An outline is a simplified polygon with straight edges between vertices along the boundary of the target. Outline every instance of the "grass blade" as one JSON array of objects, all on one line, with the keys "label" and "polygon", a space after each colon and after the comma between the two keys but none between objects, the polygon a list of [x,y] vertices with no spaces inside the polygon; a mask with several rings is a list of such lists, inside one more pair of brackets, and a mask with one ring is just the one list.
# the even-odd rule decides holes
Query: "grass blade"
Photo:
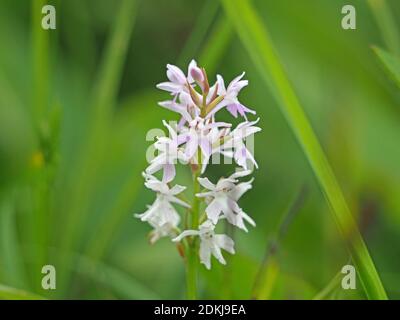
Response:
[{"label": "grass blade", "polygon": [[[70,193],[68,203],[64,209],[66,218],[61,245],[66,252],[73,251],[81,238],[89,205],[92,195],[97,174],[103,164],[100,159],[105,159],[107,135],[110,130],[110,124],[121,78],[126,54],[135,19],[137,0],[123,0],[120,4],[100,68],[99,74],[95,83],[93,94],[91,123],[78,160],[73,169],[74,175],[68,180]],[[59,282],[62,289],[68,283],[66,278],[61,278]],[[71,261],[62,261],[61,265],[68,269]],[[64,194],[60,198],[65,199]]]},{"label": "grass blade", "polygon": [[79,274],[109,288],[118,295],[119,298],[126,299],[152,299],[150,300],[160,299],[157,293],[154,292],[149,288],[142,284],[130,275],[118,269],[100,262],[95,262],[83,256],[79,256],[76,271]]},{"label": "grass blade", "polygon": [[207,42],[201,52],[199,58],[200,64],[206,68],[210,74],[214,73],[216,69],[218,61],[220,61],[228,47],[233,36],[233,30],[232,26],[225,16],[221,16],[216,23],[211,32]]},{"label": "grass blade", "polygon": [[386,69],[393,79],[397,84],[400,88],[400,58],[378,47],[373,47],[372,49]]},{"label": "grass blade", "polygon": [[13,200],[6,199],[4,195],[0,200],[0,248],[1,258],[0,262],[2,277],[7,280],[8,284],[15,286],[23,287],[26,286],[25,272],[22,261],[18,238],[17,235],[17,230],[14,203],[12,195],[6,195]]},{"label": "grass blade", "polygon": [[50,31],[43,29],[41,21],[42,17],[42,7],[47,4],[47,0],[38,0],[32,2],[32,32],[33,54],[33,92],[32,90],[33,98],[33,115],[38,126],[43,119],[44,113],[48,102],[49,86],[49,37]]},{"label": "grass blade", "polygon": [[[116,236],[122,225],[125,217],[137,195],[141,187],[141,180],[138,178],[140,170],[132,170],[134,174],[130,174],[126,182],[120,191],[120,194],[111,209],[98,225],[98,232],[95,234],[102,235],[99,237],[95,236],[88,244],[86,253],[92,260],[99,260],[105,255],[113,240]],[[140,169],[145,166],[144,160],[143,163],[139,161]]]},{"label": "grass blade", "polygon": [[333,291],[339,287],[343,274],[340,273],[342,272],[340,272],[335,275],[335,276],[327,285],[327,286],[320,291],[313,299],[314,300],[324,300],[329,298]]},{"label": "grass blade", "polygon": [[272,292],[273,287],[276,280],[279,268],[276,258],[276,254],[282,241],[288,230],[288,228],[295,216],[303,206],[308,190],[304,185],[298,193],[296,197],[291,203],[280,224],[277,232],[274,238],[269,241],[264,258],[259,271],[256,277],[253,289],[252,295],[254,299],[269,299]]},{"label": "grass blade", "polygon": [[122,78],[123,66],[127,52],[137,12],[137,0],[123,0],[121,3],[116,21],[111,32],[112,35],[108,43],[99,74],[94,88],[93,107],[95,112],[95,116],[99,117],[104,116],[108,116],[115,104],[115,99],[117,95],[120,82]]},{"label": "grass blade", "polygon": [[44,300],[45,298],[35,294],[22,290],[6,286],[0,284],[0,299],[7,300]]},{"label": "grass blade", "polygon": [[189,62],[195,55],[198,51],[198,49],[205,37],[209,28],[213,22],[216,16],[218,11],[219,5],[218,1],[211,0],[207,0],[203,6],[199,14],[195,25],[191,34],[189,38],[186,42],[182,50],[178,59],[178,65],[183,65]]},{"label": "grass blade", "polygon": [[398,31],[395,20],[391,11],[385,0],[368,0],[369,7],[370,7],[373,14],[380,30],[384,41],[387,47],[391,52],[395,54],[400,55],[400,34]]},{"label": "grass blade", "polygon": [[222,0],[225,11],[234,26],[239,37],[251,58],[258,68],[265,82],[270,88],[277,99],[282,112],[303,150],[318,181],[322,191],[331,208],[335,220],[344,239],[347,244],[366,294],[369,299],[387,299],[387,296],[368,250],[359,231],[356,223],[350,211],[328,161],[295,93],[277,54],[264,24],[248,0]]}]

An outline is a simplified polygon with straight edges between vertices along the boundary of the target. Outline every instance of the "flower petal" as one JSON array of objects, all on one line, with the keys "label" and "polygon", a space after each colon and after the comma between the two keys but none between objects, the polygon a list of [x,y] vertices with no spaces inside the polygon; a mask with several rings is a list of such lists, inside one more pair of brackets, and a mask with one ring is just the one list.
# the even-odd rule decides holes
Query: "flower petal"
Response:
[{"label": "flower petal", "polygon": [[190,208],[191,206],[182,200],[176,197],[173,196],[168,198],[170,202],[172,202],[180,205],[187,208]]},{"label": "flower petal", "polygon": [[217,94],[220,95],[224,95],[226,94],[226,90],[224,80],[222,76],[218,74],[217,77],[217,81],[218,87]]},{"label": "flower petal", "polygon": [[169,191],[169,194],[172,195],[176,195],[184,191],[186,188],[185,186],[177,185],[173,186]]},{"label": "flower petal", "polygon": [[215,241],[218,246],[230,253],[233,254],[235,253],[234,246],[234,242],[229,236],[222,234],[218,235],[215,235]]},{"label": "flower petal", "polygon": [[236,103],[232,104],[229,104],[227,107],[227,109],[236,119],[238,115],[238,104]]},{"label": "flower petal", "polygon": [[209,270],[211,267],[211,249],[207,242],[203,241],[201,241],[200,244],[199,252],[200,262],[205,265],[205,267]]},{"label": "flower petal", "polygon": [[191,236],[195,236],[199,235],[199,231],[197,230],[185,230],[179,235],[173,239],[172,240],[173,242],[177,242],[181,241],[184,237]]},{"label": "flower petal", "polygon": [[195,134],[191,134],[187,143],[186,142],[185,154],[189,160],[190,159],[195,155],[198,147],[198,142],[197,135]]},{"label": "flower petal", "polygon": [[173,93],[174,94],[176,94],[182,91],[182,85],[177,84],[172,82],[163,82],[156,85],[156,86],[158,89]]},{"label": "flower petal", "polygon": [[209,190],[215,190],[215,185],[213,183],[212,184],[208,178],[204,178],[198,177],[200,178],[197,178],[199,183],[205,188]]},{"label": "flower petal", "polygon": [[222,207],[220,201],[217,199],[215,199],[211,201],[211,203],[207,206],[206,211],[205,209],[208,219],[209,219],[215,224],[218,222],[219,216],[222,210]]},{"label": "flower petal", "polygon": [[163,177],[162,181],[165,183],[171,182],[174,178],[176,174],[175,165],[173,164],[171,164],[167,163],[169,164],[164,164],[163,169]]},{"label": "flower petal", "polygon": [[217,259],[221,264],[225,265],[226,263],[226,262],[221,252],[221,250],[219,246],[214,243],[212,247],[211,246],[212,253]]},{"label": "flower petal", "polygon": [[236,201],[238,201],[244,193],[251,189],[252,187],[252,185],[251,184],[254,179],[251,180],[247,182],[244,182],[240,183],[233,188],[229,193],[230,197]]},{"label": "flower petal", "polygon": [[251,174],[252,171],[250,170],[238,170],[230,176],[229,179],[234,179],[235,181],[235,179],[243,177],[248,175]]},{"label": "flower petal", "polygon": [[168,64],[167,65],[167,76],[168,78],[171,82],[183,85],[187,82],[186,77],[182,70],[178,67],[174,65]]},{"label": "flower petal", "polygon": [[254,220],[246,213],[242,210],[241,213],[242,217],[254,227],[256,226],[256,224]]}]

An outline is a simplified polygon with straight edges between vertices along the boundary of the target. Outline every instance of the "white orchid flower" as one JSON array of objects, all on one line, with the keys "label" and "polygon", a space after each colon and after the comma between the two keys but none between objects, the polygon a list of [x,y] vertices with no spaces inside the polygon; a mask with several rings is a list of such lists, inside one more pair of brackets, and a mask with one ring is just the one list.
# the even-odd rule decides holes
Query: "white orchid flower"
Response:
[{"label": "white orchid flower", "polygon": [[173,100],[162,101],[158,103],[161,106],[167,109],[178,113],[181,115],[185,122],[189,122],[200,113],[200,111],[197,106],[193,103],[189,94],[185,92],[183,92],[179,95],[179,99],[178,100],[178,96],[175,96]]},{"label": "white orchid flower", "polygon": [[232,254],[236,253],[235,252],[234,247],[234,241],[228,236],[224,234],[215,234],[214,230],[215,226],[211,221],[207,220],[207,221],[200,225],[199,230],[186,230],[182,232],[179,236],[172,240],[176,242],[181,241],[184,237],[191,236],[200,236],[200,248],[199,252],[200,262],[205,265],[206,269],[211,269],[211,256],[213,255],[220,263],[225,265],[226,262],[221,252],[221,248]]},{"label": "white orchid flower", "polygon": [[237,164],[243,168],[244,170],[248,170],[247,160],[248,161],[252,162],[257,169],[258,165],[252,153],[249,151],[244,142],[245,139],[250,136],[257,132],[261,131],[261,128],[254,126],[259,121],[259,117],[256,121],[251,122],[247,121],[240,124],[231,132],[230,131],[230,136],[226,143],[222,147],[222,152],[225,156],[233,158]]},{"label": "white orchid flower", "polygon": [[232,224],[247,232],[248,231],[244,223],[245,220],[253,226],[255,226],[255,221],[241,209],[237,203],[241,196],[247,191],[252,188],[252,178],[250,181],[238,183],[239,182],[237,178],[243,177],[248,175],[252,172],[249,170],[245,171],[240,171],[233,174],[227,178],[221,178],[216,185],[210,182],[209,178],[198,178],[199,182],[202,186],[211,191],[196,194],[197,197],[203,197],[208,199],[208,205],[205,210],[208,217],[215,225],[219,219],[221,214]]},{"label": "white orchid flower", "polygon": [[149,235],[149,240],[151,244],[153,244],[163,237],[171,237],[176,236],[178,228],[180,221],[181,220],[179,215],[175,215],[169,222],[166,222],[160,225],[158,222],[151,219],[148,222],[153,228]]},{"label": "white orchid flower", "polygon": [[145,186],[156,193],[156,199],[152,205],[148,206],[148,209],[143,213],[139,214],[135,214],[135,217],[139,218],[143,221],[147,221],[151,226],[155,228],[154,241],[163,236],[170,235],[172,231],[176,229],[180,221],[180,216],[172,204],[173,203],[180,205],[186,208],[190,208],[190,205],[175,196],[177,195],[186,189],[184,186],[176,185],[174,187],[170,188],[167,183],[160,181],[155,177],[148,174],[142,173],[146,180],[145,182]]},{"label": "white orchid flower", "polygon": [[168,82],[164,82],[157,84],[156,88],[170,92],[173,95],[177,95],[183,92],[188,92],[187,84],[192,84],[194,81],[192,74],[196,73],[198,68],[195,60],[192,60],[189,65],[188,70],[188,76],[186,76],[182,70],[178,67],[174,65],[167,64],[167,76],[169,80]]},{"label": "white orchid flower", "polygon": [[159,155],[154,158],[146,170],[146,174],[154,174],[163,168],[163,182],[167,183],[173,180],[176,174],[175,165],[179,160],[184,162],[188,160],[184,153],[182,148],[178,147],[184,142],[184,137],[178,134],[170,125],[163,121],[163,123],[167,128],[169,132],[169,137],[159,137],[154,145],[157,150],[159,150]]},{"label": "white orchid flower", "polygon": [[[224,139],[229,136],[230,131],[230,127],[227,126],[221,129],[215,127],[211,129],[207,136],[210,147],[207,152],[203,152],[202,164],[201,173],[202,174],[204,173],[214,154],[222,154],[223,156],[226,151]],[[227,154],[232,158],[234,156],[231,154]]]},{"label": "white orchid flower", "polygon": [[185,136],[186,143],[185,146],[185,154],[188,159],[192,159],[195,155],[197,150],[200,148],[204,159],[208,159],[212,152],[212,147],[214,135],[215,131],[219,131],[219,127],[228,128],[232,125],[230,123],[220,122],[213,122],[209,119],[204,120],[203,118],[199,117],[190,122],[188,127],[182,130],[182,135]]}]

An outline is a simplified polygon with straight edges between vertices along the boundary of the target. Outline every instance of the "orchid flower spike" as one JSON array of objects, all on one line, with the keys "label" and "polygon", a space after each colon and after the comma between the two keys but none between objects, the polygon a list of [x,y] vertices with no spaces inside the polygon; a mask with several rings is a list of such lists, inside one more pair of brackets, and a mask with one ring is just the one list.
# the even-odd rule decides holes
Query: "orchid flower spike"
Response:
[{"label": "orchid flower spike", "polygon": [[[253,180],[241,181],[245,177],[251,175],[250,164],[258,168],[250,138],[262,130],[257,124],[259,120],[251,121],[247,118],[257,113],[241,103],[238,98],[241,90],[249,84],[248,80],[244,79],[245,72],[234,78],[226,88],[223,76],[217,75],[214,82],[210,83],[205,69],[199,66],[195,60],[191,60],[186,73],[177,66],[168,63],[166,73],[167,81],[157,84],[157,88],[166,91],[170,94],[170,98],[158,103],[161,107],[173,112],[177,115],[178,125],[172,125],[163,120],[163,124],[168,130],[168,136],[156,137],[153,147],[157,152],[148,162],[144,175],[146,187],[155,193],[155,201],[143,212],[134,216],[149,224],[153,229],[150,233],[150,244],[164,237],[170,237],[176,242],[179,253],[183,256],[194,253],[200,255],[200,261],[207,269],[211,269],[211,257],[213,256],[222,264],[226,263],[221,249],[234,254],[234,241],[225,234],[215,234],[215,228],[222,220],[247,232],[247,224],[255,226],[255,222],[238,204],[242,195],[251,189]],[[221,177],[215,185],[208,179],[206,170],[210,164],[219,164],[221,156],[234,159],[238,170],[227,178]],[[178,164],[189,167],[192,173],[192,180],[195,185],[194,199],[192,204],[186,202],[183,193],[187,188],[174,183]],[[244,121],[235,127],[230,120],[223,122],[218,119],[219,111],[226,109],[234,118],[243,117]],[[180,231],[183,211],[191,217],[192,229]],[[200,237],[200,245],[183,246],[180,242],[184,237]],[[204,211],[200,210],[203,206],[199,202],[205,203]],[[181,207],[178,212],[177,206]]]}]

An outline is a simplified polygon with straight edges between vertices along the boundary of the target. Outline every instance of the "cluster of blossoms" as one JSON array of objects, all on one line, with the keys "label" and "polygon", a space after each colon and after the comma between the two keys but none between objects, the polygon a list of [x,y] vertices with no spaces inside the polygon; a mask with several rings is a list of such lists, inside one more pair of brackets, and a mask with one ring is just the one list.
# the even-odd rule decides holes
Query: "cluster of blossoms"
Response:
[{"label": "cluster of blossoms", "polygon": [[[154,227],[150,235],[150,242],[153,243],[163,236],[173,237],[172,241],[179,243],[188,237],[193,240],[196,235],[200,238],[199,253],[200,260],[209,270],[211,266],[211,255],[215,256],[220,263],[225,264],[221,249],[234,254],[234,242],[229,236],[222,234],[215,234],[215,228],[219,221],[223,220],[247,232],[246,222],[255,227],[255,222],[237,203],[241,196],[252,187],[252,180],[243,183],[239,179],[252,174],[249,165],[258,167],[252,154],[245,144],[246,138],[261,130],[256,124],[259,120],[249,121],[246,114],[257,114],[239,102],[238,95],[242,88],[248,85],[248,81],[243,79],[244,73],[233,79],[226,88],[223,78],[219,75],[214,85],[210,87],[205,70],[197,66],[193,59],[189,65],[187,75],[175,65],[167,65],[167,76],[169,81],[158,84],[157,88],[167,91],[173,96],[171,100],[160,102],[159,105],[179,114],[180,118],[176,125],[171,125],[164,121],[162,122],[170,134],[166,137],[158,137],[154,145],[158,155],[151,162],[143,174],[145,181],[145,186],[156,193],[156,199],[144,213],[134,215]],[[183,200],[181,193],[187,188],[180,185],[171,185],[176,173],[175,165],[179,162],[190,166],[197,187],[192,206]],[[227,178],[221,177],[215,185],[207,178],[202,176],[216,155],[233,159],[239,168]],[[245,120],[233,129],[231,123],[215,121],[216,112],[225,109],[234,117],[242,116]],[[191,229],[182,231],[178,228],[182,219],[173,204],[186,208],[188,220],[191,220]],[[204,214],[199,217],[198,207],[202,200],[206,206]],[[162,171],[162,177],[158,180],[154,175]]]}]

